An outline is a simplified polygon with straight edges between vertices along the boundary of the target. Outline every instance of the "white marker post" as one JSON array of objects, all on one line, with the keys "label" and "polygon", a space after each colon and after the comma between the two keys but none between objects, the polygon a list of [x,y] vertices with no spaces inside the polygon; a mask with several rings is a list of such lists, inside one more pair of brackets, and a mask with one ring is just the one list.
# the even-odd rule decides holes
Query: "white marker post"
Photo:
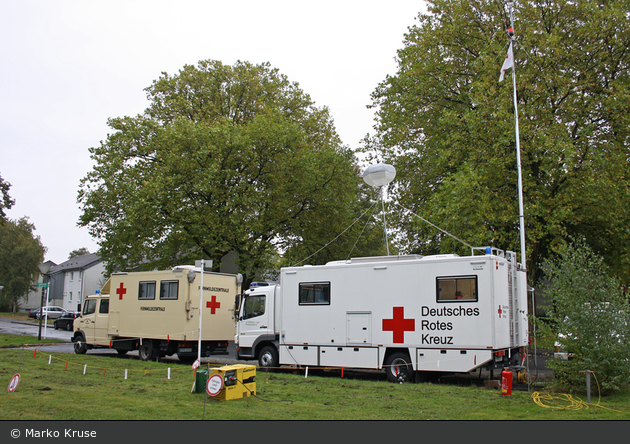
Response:
[{"label": "white marker post", "polygon": [[201,267],[200,265],[201,270],[200,291],[199,315],[199,326],[198,349],[198,353],[197,360],[200,361],[201,355],[202,330],[203,296],[203,287],[204,273],[205,263],[204,259],[201,259]]}]

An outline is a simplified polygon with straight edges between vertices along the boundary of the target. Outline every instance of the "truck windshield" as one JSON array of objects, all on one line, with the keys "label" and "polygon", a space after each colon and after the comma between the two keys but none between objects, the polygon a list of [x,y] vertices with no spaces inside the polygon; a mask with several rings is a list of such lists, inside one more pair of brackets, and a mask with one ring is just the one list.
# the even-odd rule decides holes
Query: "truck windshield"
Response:
[{"label": "truck windshield", "polygon": [[242,317],[244,319],[248,319],[254,317],[263,315],[265,312],[265,295],[249,295],[245,297],[243,306]]}]

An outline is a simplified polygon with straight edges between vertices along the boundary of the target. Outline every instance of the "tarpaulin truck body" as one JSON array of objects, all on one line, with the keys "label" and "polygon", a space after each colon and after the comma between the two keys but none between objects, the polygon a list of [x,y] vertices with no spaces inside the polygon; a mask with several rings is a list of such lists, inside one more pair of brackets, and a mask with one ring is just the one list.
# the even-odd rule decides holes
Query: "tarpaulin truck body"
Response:
[{"label": "tarpaulin truck body", "polygon": [[112,275],[99,294],[88,296],[84,301],[81,316],[75,320],[73,341],[76,353],[84,353],[88,348],[111,347],[122,353],[132,350],[139,350],[141,359],[145,360],[162,356],[176,354],[183,360],[192,360],[198,353],[200,308],[202,313],[201,337],[202,343],[201,356],[218,353],[226,353],[228,342],[232,340],[235,333],[234,316],[235,298],[241,291],[238,276],[204,271],[203,290],[203,300],[200,307],[201,271],[191,267],[161,271],[118,273]]},{"label": "tarpaulin truck body", "polygon": [[391,380],[407,379],[414,375],[433,373],[469,372],[480,367],[497,368],[516,363],[528,340],[526,274],[517,263],[515,253],[490,250],[484,255],[393,256],[364,258],[333,262],[324,265],[282,268],[279,284],[257,286],[247,290],[240,306],[236,340],[239,357],[258,359],[261,366],[286,365],[384,369]]}]

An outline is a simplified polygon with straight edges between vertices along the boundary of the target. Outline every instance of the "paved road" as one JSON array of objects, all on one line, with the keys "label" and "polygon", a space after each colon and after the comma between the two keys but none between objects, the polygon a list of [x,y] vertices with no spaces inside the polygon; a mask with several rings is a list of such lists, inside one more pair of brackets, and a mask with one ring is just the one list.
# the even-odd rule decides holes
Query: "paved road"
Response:
[{"label": "paved road", "polygon": [[[38,339],[40,332],[38,322],[18,321],[0,317],[0,333],[12,334],[16,334],[34,337],[34,341],[27,341],[30,343],[38,343]],[[57,339],[61,341],[71,341],[72,332],[60,330],[55,330],[53,326],[42,323],[41,330],[41,339]]]},{"label": "paved road", "polygon": [[[42,324],[41,335],[41,339],[55,340],[59,340],[61,344],[49,345],[40,344],[39,338],[40,332],[38,322],[18,321],[0,317],[0,333],[23,335],[30,338],[25,338],[24,343],[47,352],[70,353],[74,353],[73,343],[71,341],[73,332],[62,330],[55,330],[51,324],[45,327]],[[202,363],[209,362],[219,364],[233,364],[238,362],[256,365],[256,361],[237,361],[235,348],[233,344],[230,344],[227,355],[219,355],[201,359]],[[115,350],[103,348],[104,349],[93,349],[88,351],[89,354],[97,354],[104,355],[119,356]],[[175,355],[163,358],[166,361],[174,361],[179,362],[179,359]],[[134,351],[127,354],[126,356],[137,358],[138,352]]]}]

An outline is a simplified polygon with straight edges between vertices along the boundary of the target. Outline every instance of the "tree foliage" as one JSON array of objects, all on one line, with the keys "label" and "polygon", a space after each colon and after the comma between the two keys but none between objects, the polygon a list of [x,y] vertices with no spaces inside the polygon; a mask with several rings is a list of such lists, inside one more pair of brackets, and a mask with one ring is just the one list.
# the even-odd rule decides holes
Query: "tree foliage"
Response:
[{"label": "tree foliage", "polygon": [[[79,224],[87,227],[99,243],[101,255],[112,269],[128,269],[136,267],[166,267],[202,258],[213,259],[216,268],[225,254],[236,250],[241,272],[249,276],[274,266],[277,250],[303,254],[311,253],[351,223],[362,211],[362,203],[356,199],[361,186],[353,153],[341,145],[328,110],[316,107],[308,95],[268,64],[256,65],[241,61],[230,67],[217,61],[200,61],[196,67],[188,65],[172,76],[165,73],[146,90],[151,104],[142,115],[109,119],[109,125],[114,130],[100,146],[90,150],[96,166],[82,181],[78,199],[83,211]],[[317,261],[337,258],[339,250],[331,247],[318,256]]]},{"label": "tree foliage", "polygon": [[15,203],[14,199],[10,198],[9,191],[11,184],[2,179],[0,175],[0,223],[6,219],[5,210],[10,209]]},{"label": "tree foliage", "polygon": [[45,249],[40,240],[39,236],[34,236],[34,225],[29,222],[28,218],[24,217],[18,220],[8,220],[0,223],[0,284],[4,287],[1,292],[0,311],[16,310],[20,298],[27,296],[28,292],[33,289],[39,272],[38,266],[43,260]]},{"label": "tree foliage", "polygon": [[542,331],[558,342],[559,346],[571,356],[571,360],[552,360],[547,365],[554,370],[556,384],[572,388],[583,388],[585,383],[585,370],[594,371],[602,390],[609,391],[630,384],[630,307],[618,279],[611,276],[609,267],[605,265],[603,258],[595,254],[583,240],[563,247],[557,257],[546,260],[543,267],[546,283],[542,289],[550,301],[547,311],[546,323],[541,324]]},{"label": "tree foliage", "polygon": [[76,249],[74,250],[69,253],[68,259],[71,259],[80,256],[90,254],[89,250],[85,247],[80,247],[82,248]]},{"label": "tree foliage", "polygon": [[[537,281],[538,264],[564,244],[569,236],[584,237],[624,280],[630,281],[629,221],[630,67],[629,1],[514,1],[515,52],[518,106],[529,276],[532,283]],[[506,32],[511,23],[506,2],[496,0],[428,1],[428,13],[418,16],[418,24],[410,28],[398,53],[398,73],[384,80],[373,93],[373,105],[377,113],[377,132],[369,146],[374,154],[397,168],[395,202],[476,246],[490,245],[516,251],[519,245],[518,203],[512,78],[509,70],[504,82],[497,82],[509,42]],[[397,240],[401,250],[427,252],[466,252],[466,248],[401,210],[398,224],[405,236]]]}]

